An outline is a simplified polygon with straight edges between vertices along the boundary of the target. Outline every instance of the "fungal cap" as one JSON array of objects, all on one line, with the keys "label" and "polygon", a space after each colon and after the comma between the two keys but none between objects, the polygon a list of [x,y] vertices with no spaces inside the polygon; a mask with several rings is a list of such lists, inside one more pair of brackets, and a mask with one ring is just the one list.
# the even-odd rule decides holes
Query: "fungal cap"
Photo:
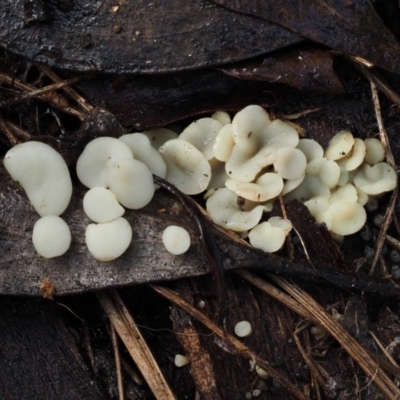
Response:
[{"label": "fungal cap", "polygon": [[365,164],[360,168],[354,177],[354,185],[360,189],[364,192],[369,195],[377,195],[392,190],[396,187],[397,183],[397,175],[395,170],[388,164],[384,162],[376,164],[372,166]]},{"label": "fungal cap", "polygon": [[222,123],[215,119],[211,118],[202,118],[190,124],[179,136],[180,140],[185,140],[194,145],[204,156],[208,160],[214,157],[214,153],[213,148],[215,139],[217,135],[223,126]]},{"label": "fungal cap", "polygon": [[364,142],[366,147],[366,151],[365,160],[368,164],[373,165],[375,164],[383,161],[385,157],[385,149],[381,141],[375,138],[367,138]]},{"label": "fungal cap", "polygon": [[15,146],[7,152],[4,158],[4,166],[13,179],[21,185],[25,191],[31,203],[40,216],[53,215],[59,215],[64,212],[68,205],[72,194],[72,184],[68,168],[65,161],[59,153],[50,146],[41,142],[33,141],[29,141]]},{"label": "fungal cap", "polygon": [[247,231],[257,225],[261,218],[266,207],[262,205],[257,206],[251,210],[247,211],[241,211],[238,206],[238,196],[230,190],[226,188],[215,190],[214,194],[209,197],[206,203],[206,207],[212,220],[219,225],[234,231],[241,232]]},{"label": "fungal cap", "polygon": [[325,218],[331,221],[330,229],[334,234],[341,235],[349,235],[359,231],[365,224],[366,220],[366,212],[364,208],[361,204],[357,203],[351,203],[347,201],[339,201],[330,205],[329,209],[327,210]]},{"label": "fungal cap", "polygon": [[245,337],[250,336],[252,332],[252,328],[251,324],[247,321],[241,321],[237,323],[234,328],[235,334],[239,337]]},{"label": "fungal cap", "polygon": [[148,137],[152,146],[158,151],[158,150],[163,144],[169,140],[176,139],[178,138],[178,134],[175,132],[169,129],[164,128],[160,128],[158,129],[151,130],[147,131],[144,131],[143,134]]},{"label": "fungal cap", "polygon": [[179,368],[188,365],[190,362],[189,358],[185,356],[180,354],[176,354],[174,360],[174,364]]},{"label": "fungal cap", "polygon": [[211,169],[210,165],[202,153],[194,146],[190,143],[184,140],[178,139],[173,139],[165,143],[159,150],[167,165],[167,174],[166,179],[184,193],[189,195],[198,194],[204,191],[207,187],[211,178]]},{"label": "fungal cap", "polygon": [[49,258],[57,257],[62,255],[69,249],[71,242],[71,234],[68,225],[64,220],[57,216],[52,215],[48,215],[39,219],[34,225],[32,237],[33,244],[36,250],[42,257]]},{"label": "fungal cap", "polygon": [[89,224],[87,227],[85,237],[88,249],[93,256],[95,258],[100,261],[111,261],[121,256],[126,251],[130,244],[132,239],[132,229],[128,221],[124,217],[120,217],[110,222],[98,224]]},{"label": "fungal cap", "polygon": [[249,233],[249,240],[252,246],[259,249],[269,253],[272,253],[280,250],[284,243],[286,235],[284,230],[280,228],[272,226],[269,222],[263,222],[253,228]]},{"label": "fungal cap", "polygon": [[87,192],[84,197],[83,202],[83,207],[86,214],[91,220],[98,223],[102,223],[109,222],[123,215],[125,211],[123,207],[119,204],[117,199],[114,193],[109,190],[102,187],[94,187]]},{"label": "fungal cap", "polygon": [[77,162],[76,170],[79,179],[86,187],[91,188],[99,186],[104,187],[108,187],[108,171],[109,167],[119,160],[122,159],[133,159],[132,153],[129,147],[124,143],[116,138],[108,137],[100,137],[89,142],[80,156]]},{"label": "fungal cap", "polygon": [[358,138],[354,138],[354,145],[350,153],[345,157],[339,160],[338,163],[342,166],[348,171],[352,171],[359,167],[362,163],[366,155],[366,146],[363,140]]},{"label": "fungal cap", "polygon": [[181,227],[175,225],[171,225],[166,228],[163,232],[162,236],[162,240],[165,247],[168,252],[174,255],[179,255],[183,254],[190,248],[191,242],[190,236],[187,230]]},{"label": "fungal cap", "polygon": [[235,143],[233,139],[233,129],[231,124],[226,124],[228,125],[223,126],[216,136],[215,141],[213,145],[213,149],[214,157],[220,161],[226,162],[229,158]]},{"label": "fungal cap", "polygon": [[302,176],[306,170],[307,162],[306,156],[298,149],[290,147],[284,147],[277,150],[274,154],[274,163],[273,163],[276,173],[284,179],[288,179],[293,180],[298,178]]},{"label": "fungal cap", "polygon": [[283,188],[283,180],[278,174],[274,173],[265,173],[254,183],[239,182],[231,180],[226,181],[225,186],[234,192],[239,196],[252,201],[259,202],[263,202],[269,200],[278,196],[281,192]]},{"label": "fungal cap", "polygon": [[164,179],[166,175],[166,166],[165,162],[160,154],[151,144],[149,138],[145,135],[141,133],[130,133],[132,134],[127,134],[120,137],[119,140],[126,144],[132,152],[134,159],[138,160],[144,163],[149,169],[151,173]]},{"label": "fungal cap", "polygon": [[147,166],[139,160],[131,159],[121,159],[109,167],[107,179],[109,188],[115,195],[120,203],[125,207],[131,209],[139,209],[144,207],[150,202],[153,197],[155,189],[153,181],[153,177]]},{"label": "fungal cap", "polygon": [[354,137],[350,132],[346,131],[340,131],[332,138],[328,145],[328,147],[325,152],[325,158],[332,160],[338,160],[345,157],[352,150],[354,143]]}]

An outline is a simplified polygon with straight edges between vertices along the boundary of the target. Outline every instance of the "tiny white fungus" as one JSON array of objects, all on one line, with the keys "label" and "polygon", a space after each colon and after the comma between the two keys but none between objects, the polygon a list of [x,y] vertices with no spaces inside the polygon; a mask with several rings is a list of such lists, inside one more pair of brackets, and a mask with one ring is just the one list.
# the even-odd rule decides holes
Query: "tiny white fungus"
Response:
[{"label": "tiny white fungus", "polygon": [[169,140],[176,139],[178,138],[178,134],[175,132],[169,129],[163,128],[158,128],[160,129],[156,129],[142,132],[144,135],[148,137],[152,146],[158,151],[158,150],[163,144]]},{"label": "tiny white fungus", "polygon": [[144,207],[149,204],[154,194],[155,188],[152,175],[147,166],[139,160],[131,159],[120,159],[108,169],[107,183],[110,189],[115,195],[120,203],[127,208],[132,209],[139,209]]},{"label": "tiny white fungus", "polygon": [[71,234],[68,225],[64,220],[57,216],[52,215],[48,215],[39,219],[34,225],[32,237],[33,244],[36,250],[42,257],[49,258],[57,257],[62,255],[69,249],[71,242]]},{"label": "tiny white fungus", "polygon": [[163,232],[162,237],[163,243],[165,247],[168,252],[174,255],[180,255],[186,252],[190,248],[191,242],[190,236],[187,230],[179,226],[171,225],[166,228]]},{"label": "tiny white fungus", "polygon": [[132,153],[129,147],[124,143],[116,138],[108,137],[100,137],[89,142],[80,156],[77,163],[76,169],[79,180],[87,187],[91,188],[99,186],[108,187],[108,171],[109,167],[119,160],[122,159],[133,159]]},{"label": "tiny white fungus", "polygon": [[235,334],[239,337],[246,337],[252,334],[252,329],[251,324],[247,321],[241,321],[237,323],[234,328]]},{"label": "tiny white fungus", "polygon": [[209,163],[202,153],[194,146],[190,143],[184,140],[178,139],[174,139],[166,142],[159,150],[167,165],[167,173],[166,180],[173,184],[184,193],[192,195],[201,193],[206,189],[211,179],[211,168]]},{"label": "tiny white fungus", "polygon": [[85,236],[88,249],[93,256],[95,258],[100,261],[111,261],[121,256],[126,251],[130,244],[132,239],[132,229],[128,221],[124,217],[120,217],[110,222],[98,224],[89,224],[87,227]]},{"label": "tiny white fungus", "polygon": [[131,134],[126,134],[119,138],[119,140],[126,144],[131,150],[133,155],[134,159],[138,160],[144,163],[149,169],[151,173],[156,175],[164,179],[166,175],[166,166],[165,162],[159,152],[151,145],[150,140],[147,136],[141,133],[133,133]]},{"label": "tiny white fungus", "polygon": [[285,230],[271,225],[269,222],[263,222],[253,228],[249,233],[249,238],[250,244],[254,247],[269,253],[275,252],[281,249],[285,241],[286,235]]},{"label": "tiny white fungus", "polygon": [[189,364],[190,362],[189,358],[183,355],[179,354],[178,353],[175,357],[174,362],[175,366],[179,368],[185,366]]},{"label": "tiny white fungus", "polygon": [[114,193],[107,189],[103,187],[94,187],[87,192],[84,197],[83,202],[83,207],[86,214],[91,220],[98,223],[102,223],[109,222],[123,215],[125,211],[123,207],[119,204],[117,199]]},{"label": "tiny white fungus", "polygon": [[50,146],[41,142],[33,141],[29,141],[15,146],[7,152],[4,158],[4,166],[13,179],[21,185],[25,191],[32,205],[40,216],[53,215],[59,215],[63,213],[69,204],[72,194],[72,183],[67,165],[62,156]]},{"label": "tiny white fungus", "polygon": [[383,161],[385,157],[385,149],[381,141],[375,138],[368,138],[363,142],[365,142],[366,150],[365,160],[368,164],[373,165],[375,164]]},{"label": "tiny white fungus", "polygon": [[328,145],[328,147],[325,152],[325,157],[329,160],[338,160],[345,157],[352,150],[354,143],[354,137],[350,132],[346,131],[340,131],[332,138]]}]

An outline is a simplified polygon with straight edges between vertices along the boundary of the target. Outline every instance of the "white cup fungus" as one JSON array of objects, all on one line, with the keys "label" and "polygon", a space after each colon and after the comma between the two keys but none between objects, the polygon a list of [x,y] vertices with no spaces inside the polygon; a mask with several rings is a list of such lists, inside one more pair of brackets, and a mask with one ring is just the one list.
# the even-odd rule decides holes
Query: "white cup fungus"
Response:
[{"label": "white cup fungus", "polygon": [[231,179],[241,182],[249,182],[253,181],[261,170],[274,162],[274,152],[284,147],[296,147],[299,141],[299,136],[294,128],[280,120],[271,121],[265,110],[258,106],[248,106],[236,114],[232,121],[233,136],[235,144],[229,158],[226,163],[226,170]]},{"label": "white cup fungus", "polygon": [[286,235],[286,229],[282,229],[279,227],[274,226],[268,222],[262,222],[253,228],[249,233],[249,238],[250,244],[254,247],[269,253],[273,253],[281,249],[285,241]]},{"label": "white cup fungus", "polygon": [[190,236],[187,230],[179,226],[171,225],[166,228],[163,232],[162,236],[162,240],[165,247],[168,252],[174,255],[179,255],[183,254],[190,248],[191,242]]},{"label": "white cup fungus", "polygon": [[242,232],[251,229],[258,224],[262,217],[264,211],[270,211],[271,209],[262,205],[258,205],[250,211],[243,211],[239,209],[238,202],[238,196],[230,190],[226,188],[215,190],[214,194],[209,197],[206,203],[207,210],[212,220],[217,224],[237,232]]},{"label": "white cup fungus", "polygon": [[41,142],[33,141],[29,141],[15,146],[7,152],[4,158],[4,166],[13,179],[21,185],[25,191],[32,205],[40,216],[53,215],[59,215],[63,213],[67,207],[70,201],[72,193],[72,184],[69,171],[65,161],[59,153],[50,146]]},{"label": "white cup fungus", "polygon": [[235,144],[233,137],[233,129],[231,124],[227,124],[221,128],[216,137],[213,146],[213,151],[214,157],[220,161],[226,162],[229,158],[231,154],[233,148]]},{"label": "white cup fungus", "polygon": [[190,362],[189,358],[185,356],[180,354],[176,354],[174,360],[174,364],[179,368],[183,367],[189,364]]},{"label": "white cup fungus", "polygon": [[98,223],[102,223],[109,222],[123,215],[125,211],[123,207],[119,204],[117,199],[114,193],[107,189],[103,187],[94,187],[87,192],[84,197],[83,202],[83,207],[86,214],[91,220]]},{"label": "white cup fungus", "polygon": [[328,160],[333,160],[335,161],[343,158],[350,153],[353,147],[354,143],[354,137],[350,132],[346,131],[340,131],[333,137],[329,143],[324,155]]},{"label": "white cup fungus", "polygon": [[147,136],[141,133],[134,133],[130,134],[126,134],[119,138],[119,140],[126,144],[131,150],[133,155],[134,159],[138,160],[144,163],[149,169],[151,173],[159,177],[164,178],[166,177],[166,166],[165,162],[159,152],[151,145],[150,140]]},{"label": "white cup fungus", "polygon": [[368,138],[364,140],[364,141],[366,148],[365,160],[368,164],[373,165],[375,164],[383,161],[385,157],[385,149],[381,141],[375,138]]},{"label": "white cup fungus", "polygon": [[131,159],[120,159],[108,168],[107,180],[109,188],[115,195],[120,203],[125,207],[131,209],[139,209],[144,207],[150,202],[153,197],[155,189],[153,181],[153,177],[147,166],[139,160]]},{"label": "white cup fungus", "polygon": [[85,235],[86,243],[89,251],[93,256],[95,258],[100,261],[111,261],[121,256],[128,248],[132,239],[132,229],[128,221],[124,217],[120,217],[110,222],[95,224],[88,224]]},{"label": "white cup fungus", "polygon": [[235,325],[234,330],[235,334],[239,337],[245,337],[250,336],[252,332],[252,328],[250,323],[247,321],[240,321]]},{"label": "white cup fungus", "polygon": [[54,258],[62,255],[69,249],[71,242],[71,234],[68,225],[64,220],[57,216],[52,215],[48,215],[39,219],[35,224],[33,229],[32,240],[34,247],[38,254],[45,258]]},{"label": "white cup fungus", "polygon": [[204,156],[208,160],[214,157],[213,147],[216,136],[223,126],[222,123],[215,119],[211,118],[202,118],[192,123],[180,134],[179,139],[187,141],[195,146]]},{"label": "white cup fungus", "polygon": [[124,143],[116,138],[108,137],[100,137],[89,142],[80,156],[77,162],[76,170],[79,179],[86,187],[91,188],[99,186],[107,188],[109,184],[108,179],[108,168],[121,159],[133,159],[132,153],[129,147]]},{"label": "white cup fungus", "polygon": [[364,192],[369,195],[377,195],[389,191],[393,190],[397,185],[397,175],[395,170],[389,164],[382,162],[376,164],[372,166],[365,164],[360,168],[354,177],[354,182],[355,186]]},{"label": "white cup fungus", "polygon": [[177,139],[179,135],[175,132],[169,129],[163,128],[158,128],[160,129],[156,129],[142,132],[144,135],[148,137],[152,146],[158,151],[159,148],[166,142],[173,139]]},{"label": "white cup fungus", "polygon": [[189,195],[198,194],[204,191],[207,187],[211,179],[211,168],[209,163],[202,153],[194,146],[190,143],[184,140],[178,139],[174,139],[166,142],[159,150],[167,165],[167,174],[166,179],[184,193]]},{"label": "white cup fungus", "polygon": [[211,117],[212,118],[218,121],[224,126],[231,123],[231,119],[228,113],[223,111],[217,111],[213,113]]}]

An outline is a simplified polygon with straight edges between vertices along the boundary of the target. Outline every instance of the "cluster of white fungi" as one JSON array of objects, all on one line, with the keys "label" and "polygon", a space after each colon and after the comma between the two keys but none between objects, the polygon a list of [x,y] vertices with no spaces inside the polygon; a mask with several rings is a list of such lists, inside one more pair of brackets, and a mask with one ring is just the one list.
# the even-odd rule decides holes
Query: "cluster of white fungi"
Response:
[{"label": "cluster of white fungi", "polygon": [[[285,202],[296,198],[304,203],[319,223],[324,223],[333,234],[340,237],[358,232],[366,222],[365,206],[369,200],[394,189],[397,183],[396,171],[385,161],[385,151],[381,142],[374,138],[363,140],[355,138],[350,132],[342,131],[336,134],[325,151],[316,141],[301,138],[293,125],[278,119],[272,121],[265,109],[252,104],[239,112],[231,119],[226,112],[216,112],[209,118],[202,118],[191,124],[179,134],[171,130],[163,129],[124,135],[118,139],[109,137],[96,138],[87,145],[79,158],[76,166],[78,178],[89,189],[83,199],[83,207],[86,214],[94,223],[87,226],[85,238],[88,249],[95,258],[102,261],[110,261],[122,255],[130,245],[132,238],[132,227],[123,216],[126,208],[136,210],[146,206],[151,200],[156,189],[152,174],[164,178],[186,194],[191,195],[205,192],[206,206],[212,220],[218,224],[248,237],[252,245],[267,252],[274,252],[280,249],[292,227],[290,222],[279,217],[272,217],[261,223],[264,213],[272,210],[274,200],[281,195]],[[71,242],[70,230],[60,216],[66,209],[72,196],[72,184],[68,168],[60,154],[51,147],[40,142],[30,141],[13,147],[4,157],[4,164],[11,177],[22,186],[40,217],[33,230],[32,240],[37,253],[47,258],[60,256],[68,250]],[[166,249],[173,255],[183,254],[190,246],[190,235],[180,227],[169,227],[162,236]]]}]

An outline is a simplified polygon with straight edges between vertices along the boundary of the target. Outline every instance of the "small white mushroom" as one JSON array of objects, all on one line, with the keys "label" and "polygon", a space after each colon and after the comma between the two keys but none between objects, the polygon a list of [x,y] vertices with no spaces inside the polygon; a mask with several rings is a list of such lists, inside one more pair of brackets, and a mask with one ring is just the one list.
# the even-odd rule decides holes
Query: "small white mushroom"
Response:
[{"label": "small white mushroom", "polygon": [[354,143],[354,137],[350,132],[346,131],[340,131],[332,138],[328,145],[328,147],[325,152],[325,157],[329,160],[338,160],[344,157],[349,154],[353,147]]},{"label": "small white mushroom", "polygon": [[151,173],[164,179],[166,175],[166,164],[159,152],[152,146],[149,139],[146,135],[139,133],[133,133],[131,134],[126,134],[119,138],[119,140],[126,144],[131,150],[134,158],[135,159],[140,161],[147,165]]},{"label": "small white mushroom", "polygon": [[144,135],[148,137],[152,146],[158,151],[158,150],[163,144],[169,140],[176,139],[178,138],[178,134],[175,132],[169,129],[163,128],[158,128],[160,129],[156,129],[142,132]]},{"label": "small white mushroom", "polygon": [[222,188],[215,191],[213,195],[209,197],[206,203],[206,207],[212,220],[219,225],[234,231],[241,232],[246,231],[257,225],[261,218],[264,210],[267,210],[265,206],[259,205],[248,211],[240,211],[238,204],[238,196],[230,190],[226,188]]},{"label": "small white mushroom", "polygon": [[330,229],[334,234],[341,235],[349,235],[359,231],[365,224],[366,220],[366,212],[363,206],[358,203],[351,203],[347,201],[340,201],[332,204],[326,212],[325,215],[325,219],[331,221]]},{"label": "small white mushroom", "polygon": [[39,219],[34,225],[32,237],[33,244],[36,250],[42,257],[49,258],[57,257],[62,255],[69,249],[71,242],[71,234],[68,225],[64,220],[57,216],[52,215],[48,215]]},{"label": "small white mushroom", "polygon": [[179,139],[175,139],[166,142],[159,150],[167,165],[167,173],[166,180],[173,184],[184,193],[192,195],[203,192],[207,187],[211,179],[211,168],[209,163],[201,152],[194,146],[190,143],[184,140]]},{"label": "small white mushroom", "polygon": [[249,182],[253,181],[259,172],[265,167],[272,164],[274,160],[273,153],[283,147],[296,147],[299,141],[299,137],[295,129],[287,124],[280,120],[276,120],[271,123],[268,114],[261,107],[252,105],[247,107],[236,114],[232,121],[233,136],[235,143],[230,156],[226,163],[226,170],[231,179],[242,182]]},{"label": "small white mushroom", "polygon": [[292,180],[300,178],[304,173],[306,169],[307,163],[306,157],[302,151],[298,149],[289,147],[285,147],[277,150],[274,154],[274,161],[273,163],[276,173],[284,179],[288,179]]},{"label": "small white mushroom", "polygon": [[312,198],[317,197],[324,197],[328,198],[330,196],[330,192],[329,188],[325,185],[323,183],[319,177],[305,174],[306,175],[301,185],[284,196],[285,202],[295,199],[304,202]]},{"label": "small white mushroom", "polygon": [[366,147],[366,151],[365,160],[368,164],[373,165],[375,164],[383,161],[385,157],[385,149],[381,141],[375,138],[367,138],[364,142]]},{"label": "small white mushroom", "polygon": [[363,140],[356,138],[354,140],[354,145],[350,153],[345,157],[339,160],[338,159],[338,163],[342,168],[342,166],[348,171],[353,171],[361,165],[364,160],[366,153],[366,146]]},{"label": "small white mushroom", "polygon": [[174,255],[179,255],[183,254],[190,248],[191,242],[190,236],[187,230],[179,226],[171,225],[166,228],[163,232],[162,236],[162,240],[165,247],[168,252]]},{"label": "small white mushroom", "polygon": [[116,138],[108,137],[99,137],[88,143],[78,160],[76,168],[78,177],[79,179],[86,187],[91,188],[99,186],[104,187],[108,187],[108,171],[109,167],[119,160],[122,159],[133,159],[132,153],[129,147],[124,143]]},{"label": "small white mushroom", "polygon": [[292,180],[285,180],[284,182],[284,186],[281,193],[283,196],[292,191],[302,184],[306,174],[304,172],[300,177]]},{"label": "small white mushroom", "polygon": [[326,187],[331,188],[335,187],[338,183],[340,178],[341,170],[340,166],[334,161],[323,158],[318,159],[316,158],[309,162],[306,169],[306,174],[313,176],[317,176]]},{"label": "small white mushroom", "polygon": [[349,183],[345,185],[337,188],[336,189],[331,191],[331,195],[329,199],[329,203],[333,204],[333,203],[341,201],[346,201],[352,203],[353,203],[357,202],[358,198],[357,190],[356,189],[352,184]]},{"label": "small white mushroom", "polygon": [[83,207],[86,214],[91,220],[98,223],[102,223],[109,222],[123,215],[125,211],[123,207],[119,204],[117,199],[114,193],[107,189],[102,187],[94,187],[87,192],[84,197],[83,202]]},{"label": "small white mushroom", "polygon": [[217,111],[213,113],[211,117],[212,118],[218,121],[223,125],[226,125],[231,123],[231,119],[228,113],[223,111]]},{"label": "small white mushroom", "polygon": [[268,221],[273,227],[275,227],[279,228],[283,230],[286,236],[288,235],[292,228],[292,225],[290,221],[281,217],[277,216],[276,216],[269,218]]},{"label": "small white mushroom", "polygon": [[360,189],[364,192],[369,195],[375,195],[383,193],[392,190],[396,187],[397,183],[397,175],[395,170],[388,164],[384,162],[376,164],[372,166],[365,164],[362,166],[354,177],[354,185]]},{"label": "small white mushroom", "polygon": [[315,219],[319,223],[324,223],[329,231],[331,227],[331,220],[326,218],[326,213],[330,206],[331,205],[328,200],[328,197],[314,197],[309,200],[303,203],[308,209],[310,213]]},{"label": "small white mushroom", "polygon": [[298,144],[296,148],[303,152],[306,158],[308,163],[312,160],[316,159],[320,159],[324,157],[324,153],[323,149],[320,144],[315,141],[311,139],[300,139]]},{"label": "small white mushroom", "polygon": [[241,321],[237,323],[234,328],[235,334],[239,337],[245,337],[250,336],[252,332],[252,328],[250,323],[247,321]]},{"label": "small white mushroom", "polygon": [[230,156],[235,143],[233,139],[233,129],[231,124],[226,124],[228,125],[223,126],[215,138],[213,149],[214,157],[219,160],[225,162],[229,159]]},{"label": "small white mushroom", "polygon": [[130,244],[132,239],[132,229],[128,221],[125,218],[121,217],[110,222],[98,224],[89,224],[87,227],[85,236],[88,249],[93,256],[95,258],[100,261],[111,261],[121,256],[126,251]]},{"label": "small white mushroom", "polygon": [[278,174],[274,173],[265,173],[258,178],[256,182],[252,183],[238,182],[233,180],[229,180],[225,182],[226,187],[236,193],[237,195],[249,200],[257,202],[263,202],[274,198],[278,196],[281,192],[283,188],[283,180]]},{"label": "small white mushroom", "polygon": [[269,222],[263,222],[253,228],[249,233],[249,240],[251,245],[255,248],[260,249],[266,252],[271,253],[275,252],[281,249],[285,241],[286,235],[284,230],[280,228],[272,226]]},{"label": "small white mushroom", "polygon": [[192,123],[180,134],[179,139],[187,141],[193,145],[204,155],[207,160],[209,160],[214,157],[214,153],[213,148],[215,139],[218,133],[223,126],[218,120],[211,118],[202,118]]},{"label": "small white mushroom", "polygon": [[179,367],[178,368],[188,365],[190,362],[189,358],[183,355],[179,354],[178,353],[175,357],[174,362],[175,366]]},{"label": "small white mushroom", "polygon": [[70,201],[72,193],[72,184],[69,171],[65,161],[58,152],[48,145],[40,142],[32,141],[21,144],[15,146],[7,152],[4,158],[4,166],[13,179],[19,183],[25,191],[31,203],[40,216],[53,215],[59,215],[64,212]]},{"label": "small white mushroom", "polygon": [[155,188],[152,175],[147,166],[139,160],[131,159],[121,159],[108,168],[108,174],[107,179],[110,190],[114,193],[121,204],[127,208],[132,209],[139,209],[144,207],[150,202],[153,197]]}]

